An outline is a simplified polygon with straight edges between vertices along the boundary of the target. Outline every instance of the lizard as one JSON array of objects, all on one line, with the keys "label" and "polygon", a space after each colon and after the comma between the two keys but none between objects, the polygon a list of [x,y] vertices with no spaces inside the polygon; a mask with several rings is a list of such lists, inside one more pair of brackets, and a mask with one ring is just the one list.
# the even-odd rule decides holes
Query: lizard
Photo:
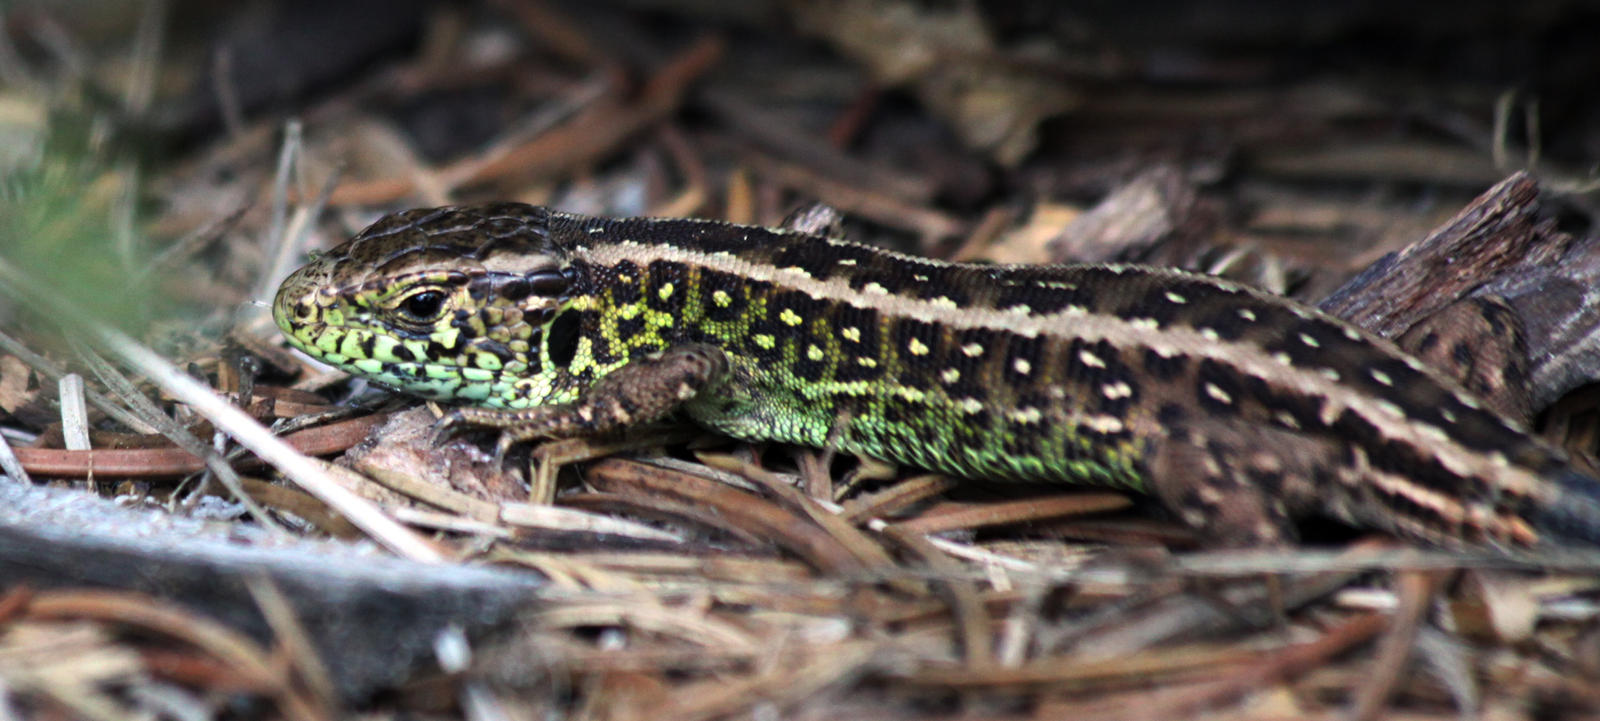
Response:
[{"label": "lizard", "polygon": [[811,232],[693,219],[591,217],[513,202],[408,210],[389,215],[290,274],[276,294],[272,314],[291,345],[335,367],[409,394],[456,404],[439,422],[440,428],[483,427],[500,431],[499,450],[534,439],[614,434],[676,413],[732,438],[824,447],[982,482],[1018,481],[1106,486],[1147,494],[1217,546],[1293,544],[1296,520],[1315,513],[1429,546],[1509,549],[1600,545],[1600,482],[1572,468],[1564,454],[1390,342],[1301,303],[1210,276],[1132,264],[996,265],[943,262]]}]

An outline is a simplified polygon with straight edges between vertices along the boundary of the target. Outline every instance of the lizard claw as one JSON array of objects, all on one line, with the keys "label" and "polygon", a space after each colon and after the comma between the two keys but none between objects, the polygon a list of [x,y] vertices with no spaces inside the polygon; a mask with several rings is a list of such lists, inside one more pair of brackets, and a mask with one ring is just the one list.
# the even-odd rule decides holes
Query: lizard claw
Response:
[{"label": "lizard claw", "polygon": [[452,410],[433,423],[433,436],[431,443],[435,446],[441,445],[449,441],[459,430],[464,420],[463,416],[459,410]]},{"label": "lizard claw", "polygon": [[495,445],[494,456],[494,463],[496,467],[503,467],[505,457],[512,446],[519,440],[514,432],[508,430],[500,433]]}]

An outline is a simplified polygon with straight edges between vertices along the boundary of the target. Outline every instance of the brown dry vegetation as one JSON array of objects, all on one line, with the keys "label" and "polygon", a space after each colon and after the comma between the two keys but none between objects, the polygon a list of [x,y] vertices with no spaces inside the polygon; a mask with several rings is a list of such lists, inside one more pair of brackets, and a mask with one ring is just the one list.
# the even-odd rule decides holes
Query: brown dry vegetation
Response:
[{"label": "brown dry vegetation", "polygon": [[[1574,3],[1284,4],[1232,0],[1140,6],[833,0],[825,2],[260,2],[38,2],[0,4],[0,574],[0,719],[417,717],[646,719],[1135,718],[1576,718],[1600,714],[1600,560],[1588,553],[1527,559],[1421,551],[1328,525],[1307,527],[1304,550],[1219,553],[1136,498],[1098,489],[985,488],[804,449],[746,446],[679,427],[598,442],[546,443],[502,468],[473,439],[431,444],[432,409],[370,389],[284,349],[262,305],[295,264],[394,209],[501,198],[595,214],[696,216],[770,225],[814,200],[843,210],[851,238],[940,257],[1005,262],[1132,260],[1214,272],[1304,300],[1396,338],[1461,297],[1495,297],[1525,326],[1527,368],[1500,408],[1529,415],[1589,469],[1600,441],[1591,292],[1600,148],[1598,13]],[[1472,327],[1454,330],[1486,378],[1521,360]],[[1376,260],[1403,250],[1387,271],[1344,285]]]}]

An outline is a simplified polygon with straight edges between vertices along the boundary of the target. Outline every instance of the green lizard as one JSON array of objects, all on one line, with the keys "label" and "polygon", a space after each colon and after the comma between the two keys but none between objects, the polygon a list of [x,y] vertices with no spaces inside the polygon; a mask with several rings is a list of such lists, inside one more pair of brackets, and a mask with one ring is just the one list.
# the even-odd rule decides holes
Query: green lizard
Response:
[{"label": "green lizard", "polygon": [[1292,540],[1294,518],[1316,512],[1432,545],[1600,545],[1600,483],[1571,469],[1561,453],[1484,408],[1477,399],[1381,339],[1301,304],[1206,276],[1132,265],[1002,266],[945,263],[802,232],[700,220],[592,218],[517,203],[411,210],[389,216],[292,274],[277,293],[273,314],[293,345],[335,366],[407,393],[460,404],[442,423],[502,428],[502,446],[531,439],[610,433],[678,411],[703,426],[739,438],[826,447],[974,479],[1095,484],[1148,492],[1219,545],[1272,544]]}]

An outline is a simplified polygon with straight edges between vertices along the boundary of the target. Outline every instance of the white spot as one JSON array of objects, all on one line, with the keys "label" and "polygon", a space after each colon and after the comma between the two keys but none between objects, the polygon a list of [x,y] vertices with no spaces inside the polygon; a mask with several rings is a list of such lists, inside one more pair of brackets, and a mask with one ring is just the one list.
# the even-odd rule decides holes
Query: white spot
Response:
[{"label": "white spot", "polygon": [[1369,373],[1373,380],[1379,384],[1385,386],[1393,386],[1393,379],[1386,373],[1377,369],[1373,369],[1369,371]]},{"label": "white spot", "polygon": [[1356,329],[1352,327],[1347,327],[1342,330],[1346,338],[1352,341],[1359,341],[1364,340],[1360,332]]},{"label": "white spot", "polygon": [[1283,365],[1292,365],[1293,363],[1291,356],[1284,352],[1277,352],[1271,355],[1272,359]]},{"label": "white spot", "polygon": [[1432,442],[1438,444],[1444,444],[1449,443],[1451,439],[1446,432],[1436,426],[1423,424],[1419,426],[1419,431]]},{"label": "white spot", "polygon": [[1440,418],[1446,422],[1453,424],[1458,422],[1458,419],[1454,412],[1447,408],[1441,408],[1439,411]]},{"label": "white spot", "polygon": [[853,266],[857,265],[857,259],[844,258],[846,259],[839,259],[837,262],[838,265],[845,266]]},{"label": "white spot", "polygon": [[982,355],[983,351],[983,346],[977,343],[969,343],[962,346],[962,350],[964,354],[970,357],[978,357]]},{"label": "white spot", "polygon": [[1409,356],[1404,356],[1405,363],[1413,370],[1421,372],[1425,371],[1425,366],[1419,359]]},{"label": "white spot", "polygon": [[1469,396],[1457,394],[1455,399],[1464,406],[1470,409],[1477,410],[1481,408],[1481,404],[1475,399]]},{"label": "white spot", "polygon": [[1026,359],[1019,358],[1013,361],[1013,368],[1018,374],[1027,375],[1031,372],[1031,362]]},{"label": "white spot", "polygon": [[1247,322],[1253,322],[1258,319],[1253,310],[1246,308],[1242,308],[1237,311],[1240,318]]},{"label": "white spot", "polygon": [[1018,315],[1027,315],[1031,313],[1031,307],[1025,304],[1019,304],[1007,307],[999,310],[1008,313]]},{"label": "white spot", "polygon": [[1234,401],[1229,394],[1219,387],[1212,383],[1208,382],[1204,384],[1204,390],[1208,396],[1220,403],[1226,404],[1230,404]]},{"label": "white spot", "polygon": [[1341,375],[1338,370],[1328,367],[1323,367],[1318,369],[1318,371],[1323,377],[1332,382],[1339,382],[1341,378]]},{"label": "white spot", "polygon": [[1207,327],[1197,329],[1199,334],[1204,340],[1215,342],[1221,338],[1215,329]]},{"label": "white spot", "polygon": [[1160,329],[1160,323],[1154,318],[1145,317],[1143,318],[1134,318],[1127,321],[1129,325],[1137,329],[1154,331]]},{"label": "white spot", "polygon": [[941,379],[945,384],[952,384],[957,382],[961,376],[959,369],[953,368],[949,368],[942,372]]},{"label": "white spot", "polygon": [[1373,404],[1379,409],[1388,414],[1399,417],[1404,417],[1406,412],[1398,405],[1390,401],[1379,399]]},{"label": "white spot", "polygon": [[1084,365],[1095,368],[1105,368],[1106,365],[1103,359],[1087,350],[1081,350],[1079,358]]},{"label": "white spot", "polygon": [[1104,414],[1091,416],[1083,420],[1082,425],[1095,432],[1106,434],[1121,433],[1125,428],[1123,421],[1115,416]]},{"label": "white spot", "polygon": [[1300,333],[1299,336],[1300,341],[1305,345],[1312,348],[1320,347],[1319,342],[1312,336],[1306,333]]},{"label": "white spot", "polygon": [[914,274],[913,279],[918,282],[926,282],[929,280],[929,276],[922,274]]},{"label": "white spot", "polygon": [[958,403],[962,411],[969,414],[975,414],[980,412],[984,409],[982,402],[974,398],[968,397],[959,400]]},{"label": "white spot", "polygon": [[1183,296],[1173,291],[1167,291],[1165,294],[1165,298],[1169,301],[1175,304],[1183,304],[1187,303],[1187,299]]},{"label": "white spot", "polygon": [[1102,388],[1102,392],[1107,399],[1116,400],[1130,397],[1133,392],[1132,386],[1124,381],[1118,381],[1106,384]]},{"label": "white spot", "polygon": [[1086,307],[1079,305],[1067,305],[1061,312],[1062,315],[1068,317],[1076,317],[1088,315],[1090,311]]},{"label": "white spot", "polygon": [[1287,428],[1295,429],[1299,428],[1299,423],[1289,411],[1279,410],[1274,415],[1275,420],[1281,425]]},{"label": "white spot", "polygon": [[863,286],[862,291],[863,293],[872,294],[887,295],[888,293],[887,288],[876,282],[869,282]]},{"label": "white spot", "polygon": [[911,338],[908,344],[908,350],[913,355],[919,356],[926,355],[929,351],[929,347],[916,338]]},{"label": "white spot", "polygon": [[1041,411],[1035,407],[1028,407],[1017,410],[1011,414],[1011,418],[1018,423],[1027,424],[1037,423],[1042,419],[1043,415]]},{"label": "white spot", "polygon": [[956,309],[960,306],[952,299],[945,296],[940,296],[930,299],[928,302],[933,305],[940,306],[952,309]]}]

